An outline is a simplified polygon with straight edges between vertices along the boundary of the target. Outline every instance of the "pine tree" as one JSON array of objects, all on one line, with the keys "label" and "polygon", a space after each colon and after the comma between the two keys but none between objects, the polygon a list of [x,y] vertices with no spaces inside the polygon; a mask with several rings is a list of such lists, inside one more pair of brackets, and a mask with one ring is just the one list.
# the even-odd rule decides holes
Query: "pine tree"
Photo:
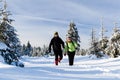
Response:
[{"label": "pine tree", "polygon": [[35,46],[33,49],[32,57],[38,56],[37,48]]},{"label": "pine tree", "polygon": [[111,38],[110,39],[107,49],[106,48],[105,53],[111,57],[115,58],[116,57],[120,56],[120,30],[117,26],[115,22],[115,28],[113,29],[114,31]]},{"label": "pine tree", "polygon": [[26,47],[24,43],[21,50],[21,56],[25,55]]},{"label": "pine tree", "polygon": [[102,39],[99,41],[100,45],[100,49],[104,51],[108,46],[108,43],[109,41],[107,37],[102,36]]},{"label": "pine tree", "polygon": [[41,47],[37,47],[36,50],[38,51],[36,51],[38,55],[36,56],[41,56],[42,55],[42,51]]},{"label": "pine tree", "polygon": [[5,42],[7,38],[6,35],[5,30],[6,32],[6,27],[5,29],[4,25],[0,24],[0,40],[1,42]]},{"label": "pine tree", "polygon": [[77,28],[74,26],[76,26],[74,22],[70,22],[69,28],[68,32],[66,36],[70,36],[74,42],[75,41],[78,45],[78,52],[80,48],[80,41],[81,43],[80,38],[80,36],[79,36]]},{"label": "pine tree", "polygon": [[90,54],[96,55],[96,54],[98,51],[98,41],[95,35],[95,30],[92,28],[91,41]]},{"label": "pine tree", "polygon": [[26,55],[31,56],[32,56],[33,50],[33,49],[29,41],[28,42],[26,48]]},{"label": "pine tree", "polygon": [[100,42],[99,44],[98,38],[96,38],[95,30],[93,28],[92,30],[91,42],[91,46],[89,50],[90,52],[89,51],[90,56],[93,56],[94,55],[98,58],[100,58],[104,56],[103,52],[100,51],[102,51],[100,47]]},{"label": "pine tree", "polygon": [[0,22],[0,41],[5,44],[6,44],[7,48],[3,49],[0,49],[1,55],[3,58],[5,62],[5,63],[10,64],[16,65],[17,66],[24,67],[24,65],[22,62],[21,64],[18,58],[21,51],[21,47],[19,39],[17,37],[16,31],[12,25],[11,27],[11,23],[13,20],[8,18],[8,17],[10,14],[10,12],[8,11],[6,11],[7,5],[5,0],[4,4],[4,8],[2,9],[1,7],[0,14],[1,19]]},{"label": "pine tree", "polygon": [[102,17],[101,26],[101,40],[99,41],[100,45],[100,49],[104,52],[104,51],[108,46],[108,40],[106,36],[105,37],[105,32],[107,32],[107,30],[105,30],[103,23],[103,19]]},{"label": "pine tree", "polygon": [[9,11],[5,11],[7,10],[7,5],[5,0],[4,5],[4,7],[1,13],[2,19],[0,25],[0,40],[4,42],[10,49],[11,50],[15,53],[18,54],[16,53],[20,53],[21,49],[20,51],[21,47],[21,45],[19,39],[20,38],[17,38],[16,30],[15,30],[13,26],[11,26],[11,22],[14,20],[8,18],[9,15],[11,15]]}]

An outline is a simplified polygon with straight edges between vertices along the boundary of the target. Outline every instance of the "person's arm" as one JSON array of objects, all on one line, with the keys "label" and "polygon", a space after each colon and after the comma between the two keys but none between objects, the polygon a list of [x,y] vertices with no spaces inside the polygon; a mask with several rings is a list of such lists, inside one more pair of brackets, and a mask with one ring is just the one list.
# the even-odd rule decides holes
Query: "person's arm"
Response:
[{"label": "person's arm", "polygon": [[53,44],[53,38],[50,42],[49,47],[49,52],[51,52],[51,47]]},{"label": "person's arm", "polygon": [[63,40],[61,43],[64,50],[65,46]]},{"label": "person's arm", "polygon": [[76,42],[74,42],[75,47],[77,48],[78,46]]},{"label": "person's arm", "polygon": [[64,42],[60,37],[60,42],[64,50],[65,47]]},{"label": "person's arm", "polygon": [[65,57],[68,52],[68,48],[67,41],[64,49],[64,55]]},{"label": "person's arm", "polygon": [[79,48],[78,47],[78,45],[75,41],[74,44],[75,49]]}]

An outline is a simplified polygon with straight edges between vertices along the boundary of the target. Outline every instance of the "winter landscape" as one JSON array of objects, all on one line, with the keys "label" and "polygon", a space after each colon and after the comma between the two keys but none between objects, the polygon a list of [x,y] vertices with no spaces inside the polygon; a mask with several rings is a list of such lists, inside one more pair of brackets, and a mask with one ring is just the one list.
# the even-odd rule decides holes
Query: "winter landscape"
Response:
[{"label": "winter landscape", "polygon": [[[120,6],[120,1],[118,0],[112,1],[114,0],[89,0],[91,1],[85,0],[23,0],[25,1],[19,0],[0,0],[0,80],[120,80],[120,26],[119,28],[120,12],[119,10]],[[55,49],[53,48],[57,48],[56,50],[61,52],[63,56],[62,60],[60,62],[60,56],[56,59]],[[74,64],[71,65],[69,61],[70,57],[70,53],[75,53]],[[62,41],[57,41],[51,42],[54,37],[55,39],[56,35]],[[71,50],[69,45],[73,45],[72,46]],[[60,47],[60,50],[57,49]]]}]

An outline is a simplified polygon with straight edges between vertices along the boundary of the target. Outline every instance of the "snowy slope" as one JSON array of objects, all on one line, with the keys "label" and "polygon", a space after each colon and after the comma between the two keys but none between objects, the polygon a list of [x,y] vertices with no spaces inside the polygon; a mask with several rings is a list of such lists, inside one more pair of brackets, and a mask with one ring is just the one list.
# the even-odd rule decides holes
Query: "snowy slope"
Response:
[{"label": "snowy slope", "polygon": [[23,57],[22,60],[25,64],[25,68],[22,68],[9,65],[5,64],[1,61],[0,64],[0,80],[119,80],[120,78],[119,73],[120,75],[120,58],[112,59],[113,58],[109,59],[89,59],[88,56],[82,57],[80,57],[76,56],[75,61],[75,65],[73,66],[68,66],[67,57],[64,57],[63,61],[58,65],[60,66],[55,66],[53,60],[54,62],[54,58],[52,57],[47,58],[43,57],[32,58],[28,57]]}]

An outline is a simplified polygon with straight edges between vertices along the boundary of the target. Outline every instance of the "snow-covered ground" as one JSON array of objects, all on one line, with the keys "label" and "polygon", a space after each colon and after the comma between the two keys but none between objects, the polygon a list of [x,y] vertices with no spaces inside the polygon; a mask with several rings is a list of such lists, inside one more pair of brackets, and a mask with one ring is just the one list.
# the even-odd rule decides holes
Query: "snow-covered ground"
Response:
[{"label": "snow-covered ground", "polygon": [[74,66],[70,66],[68,65],[67,57],[66,55],[59,65],[60,66],[55,66],[54,63],[54,57],[47,57],[49,58],[43,57],[22,57],[22,61],[24,62],[25,66],[24,68],[17,67],[10,65],[5,64],[1,58],[0,63],[0,80],[120,80],[120,57],[118,58],[97,59],[91,59],[87,56],[81,57],[83,56],[75,56],[75,64]]}]

